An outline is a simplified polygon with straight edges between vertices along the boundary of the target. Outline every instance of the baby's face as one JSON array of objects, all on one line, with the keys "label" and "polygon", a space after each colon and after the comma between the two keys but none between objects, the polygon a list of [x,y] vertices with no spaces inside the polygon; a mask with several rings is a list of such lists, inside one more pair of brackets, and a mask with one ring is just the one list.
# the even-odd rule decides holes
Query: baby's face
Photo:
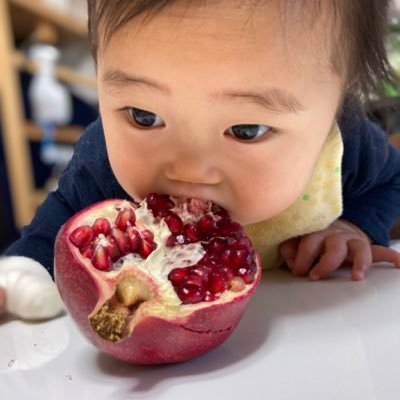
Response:
[{"label": "baby's face", "polygon": [[325,50],[323,23],[311,32],[293,23],[284,30],[277,1],[268,1],[254,13],[241,2],[231,1],[231,7],[224,1],[197,8],[176,5],[144,24],[138,18],[114,34],[98,58],[98,81],[100,105],[110,163],[119,182],[130,195],[140,199],[150,192],[166,193],[212,200],[225,208],[241,223],[248,224],[267,219],[283,211],[302,194],[333,123],[344,85],[330,67],[329,50]]}]

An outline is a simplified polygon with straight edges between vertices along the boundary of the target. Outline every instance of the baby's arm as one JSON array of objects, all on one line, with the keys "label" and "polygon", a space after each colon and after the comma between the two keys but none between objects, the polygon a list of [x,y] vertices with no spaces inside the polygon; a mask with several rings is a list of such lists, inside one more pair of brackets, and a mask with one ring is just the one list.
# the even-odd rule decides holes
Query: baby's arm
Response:
[{"label": "baby's arm", "polygon": [[6,251],[0,261],[0,285],[5,291],[5,309],[20,317],[29,319],[52,317],[60,311],[61,305],[55,285],[51,278],[53,277],[53,262],[55,238],[62,224],[75,213],[89,205],[107,198],[119,197],[123,195],[112,173],[108,162],[101,122],[97,121],[86,130],[75,149],[74,155],[68,167],[61,176],[57,190],[49,194],[44,203],[39,207],[31,224],[22,230],[21,238],[12,244]]},{"label": "baby's arm", "polygon": [[385,261],[390,262],[400,267],[400,254],[387,247],[389,243],[389,232],[395,220],[400,214],[400,152],[388,144],[385,133],[377,126],[366,120],[362,120],[348,132],[343,134],[345,148],[342,166],[343,174],[343,213],[340,219],[334,222],[324,230],[288,240],[281,245],[281,254],[289,267],[295,275],[306,275],[309,271],[311,279],[317,279],[325,277],[345,263],[352,265],[352,277],[356,280],[362,280],[373,262]]}]

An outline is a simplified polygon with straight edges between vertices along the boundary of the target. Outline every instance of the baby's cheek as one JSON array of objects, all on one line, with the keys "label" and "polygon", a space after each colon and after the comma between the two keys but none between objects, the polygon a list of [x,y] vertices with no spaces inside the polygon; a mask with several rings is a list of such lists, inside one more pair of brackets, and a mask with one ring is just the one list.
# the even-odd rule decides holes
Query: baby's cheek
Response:
[{"label": "baby's cheek", "polygon": [[303,196],[305,189],[310,178],[307,172],[294,169],[295,170],[282,174],[275,174],[272,176],[249,177],[243,185],[239,195],[238,206],[235,207],[237,218],[242,224],[251,224],[266,220],[280,214],[293,204],[299,197]]},{"label": "baby's cheek", "polygon": [[146,167],[141,163],[135,150],[129,143],[129,140],[125,142],[118,139],[110,138],[107,143],[107,149],[109,162],[113,173],[120,186],[132,197],[137,198],[137,196],[141,191],[146,174]]},{"label": "baby's cheek", "polygon": [[240,223],[246,225],[255,223],[269,219],[281,213],[293,203],[297,199],[298,195],[297,190],[289,194],[287,191],[281,192],[279,186],[277,185],[272,188],[258,190],[255,185],[254,191],[249,191],[243,194],[235,207],[233,215]]}]

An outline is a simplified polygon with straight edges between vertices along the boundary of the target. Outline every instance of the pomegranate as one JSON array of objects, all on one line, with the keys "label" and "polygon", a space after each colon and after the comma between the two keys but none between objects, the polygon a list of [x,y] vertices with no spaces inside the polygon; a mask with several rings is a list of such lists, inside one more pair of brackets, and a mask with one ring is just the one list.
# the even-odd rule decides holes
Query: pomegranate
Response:
[{"label": "pomegranate", "polygon": [[89,341],[102,351],[123,361],[140,364],[172,363],[187,360],[213,349],[229,337],[239,322],[260,279],[261,273],[258,257],[240,225],[232,220],[224,209],[211,202],[150,194],[141,204],[120,200],[107,200],[91,206],[72,217],[58,232],[55,247],[55,277],[63,302],[79,328]]}]

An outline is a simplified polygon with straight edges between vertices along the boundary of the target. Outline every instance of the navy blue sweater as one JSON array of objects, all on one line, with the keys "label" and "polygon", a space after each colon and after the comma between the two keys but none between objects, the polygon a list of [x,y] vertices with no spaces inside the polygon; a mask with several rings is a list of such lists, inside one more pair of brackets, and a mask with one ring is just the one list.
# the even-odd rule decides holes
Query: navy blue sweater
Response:
[{"label": "navy blue sweater", "polygon": [[[342,162],[343,210],[342,217],[359,226],[376,243],[388,246],[389,232],[395,220],[400,214],[400,152],[388,144],[386,134],[376,125],[364,118],[341,127],[344,146],[344,154]],[[62,224],[76,212],[98,201],[114,198],[132,199],[119,184],[112,171],[108,160],[101,120],[99,119],[88,127],[76,145],[74,155],[69,165],[60,178],[58,189],[50,194],[38,209],[32,223],[23,229],[21,238],[15,242],[5,251],[5,255],[16,255],[29,257],[39,261],[53,276],[53,248],[56,235]]]}]

